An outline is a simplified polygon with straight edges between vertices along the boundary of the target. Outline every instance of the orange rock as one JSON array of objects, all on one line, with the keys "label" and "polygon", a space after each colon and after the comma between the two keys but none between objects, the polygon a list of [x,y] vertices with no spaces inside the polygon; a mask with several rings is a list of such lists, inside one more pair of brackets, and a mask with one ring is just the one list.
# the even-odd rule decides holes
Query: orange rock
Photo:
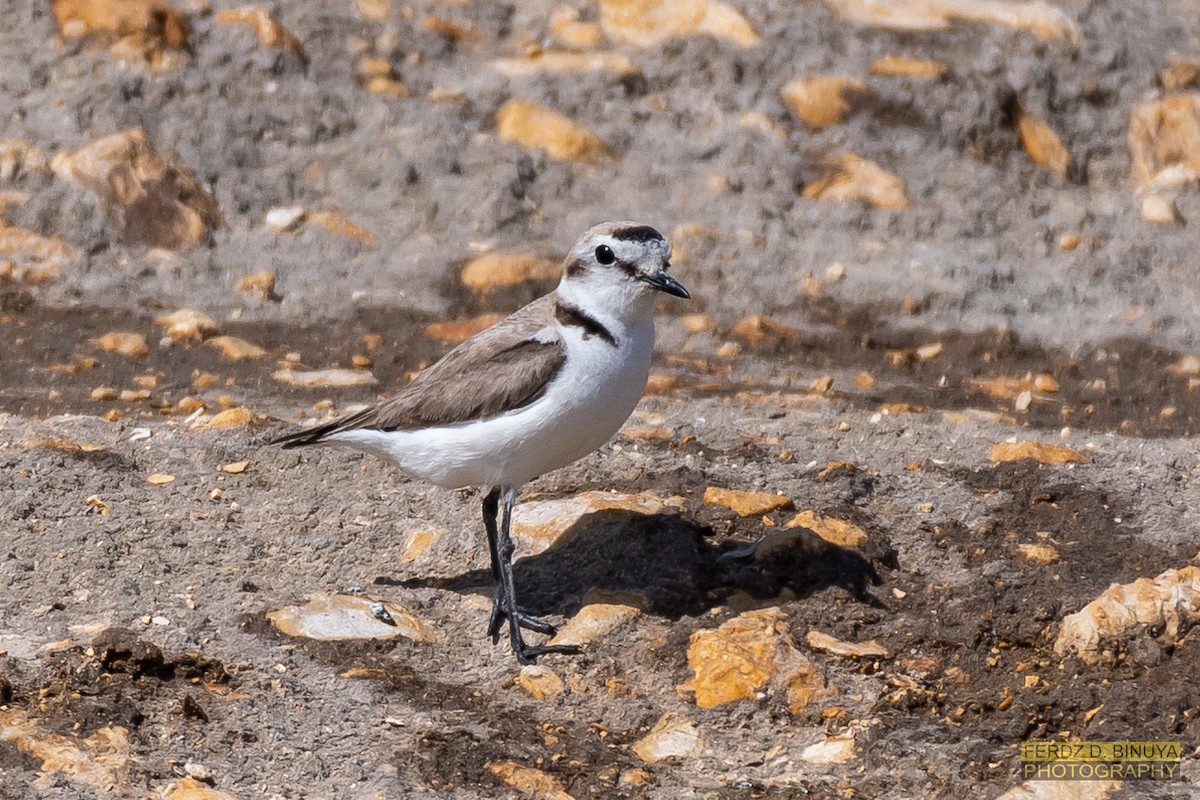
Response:
[{"label": "orange rock", "polygon": [[189,24],[185,14],[163,0],[52,0],[51,8],[61,35],[67,38],[79,38],[97,35],[112,38],[139,35],[156,39],[163,46],[182,50],[188,48]]},{"label": "orange rock", "polygon": [[548,643],[554,645],[587,645],[602,639],[618,627],[641,614],[641,610],[633,606],[615,603],[590,603],[581,608],[558,632]]},{"label": "orange rock", "polygon": [[186,341],[200,341],[207,337],[220,332],[220,326],[212,317],[202,312],[192,309],[180,309],[171,313],[159,316],[155,319],[155,323],[163,327],[165,336],[175,342]]},{"label": "orange rock", "polygon": [[215,17],[217,22],[227,24],[240,24],[249,26],[264,46],[286,50],[296,55],[302,64],[307,64],[308,60],[301,42],[278,21],[269,10],[256,6],[249,5],[218,11]]},{"label": "orange rock", "polygon": [[1113,584],[1096,599],[1079,611],[1064,618],[1053,649],[1061,656],[1074,655],[1086,664],[1116,663],[1119,652],[1133,637],[1153,633],[1166,644],[1173,644],[1200,619],[1200,567],[1189,566],[1179,570],[1169,569],[1154,578],[1140,578],[1128,584]]},{"label": "orange rock", "polygon": [[246,295],[261,303],[271,299],[279,299],[275,292],[276,276],[274,272],[268,271],[263,271],[245,276],[238,280],[234,288],[238,292]]},{"label": "orange rock", "polygon": [[1053,465],[1074,462],[1085,462],[1089,459],[1084,455],[1065,446],[1041,442],[1024,440],[1016,442],[1002,442],[994,445],[988,457],[990,461],[999,463],[1027,458],[1034,459],[1040,463]]},{"label": "orange rock", "polygon": [[238,800],[237,796],[229,793],[212,788],[196,779],[186,777],[178,780],[169,785],[162,796],[163,800]]},{"label": "orange rock", "polygon": [[427,14],[423,20],[423,25],[427,30],[440,35],[453,42],[464,42],[479,41],[485,38],[484,33],[471,23],[434,14]]},{"label": "orange rock", "polygon": [[826,4],[840,16],[862,24],[898,30],[915,31],[944,30],[953,20],[997,24],[1019,30],[1029,30],[1042,39],[1061,38],[1076,44],[1082,36],[1078,24],[1061,10],[1041,0],[1027,0],[1023,2],[1010,2],[1006,0],[826,0]]},{"label": "orange rock", "polygon": [[565,687],[561,678],[551,668],[541,665],[525,665],[521,670],[516,680],[516,684],[536,700],[541,700],[555,697],[562,693]]},{"label": "orange rock", "polygon": [[561,267],[558,261],[527,253],[489,253],[473,259],[464,265],[460,273],[460,280],[468,288],[484,296],[496,290],[534,281],[555,281],[561,276]]},{"label": "orange rock", "polygon": [[1061,178],[1065,176],[1070,163],[1070,154],[1058,135],[1044,120],[1028,112],[1023,106],[1019,106],[1017,116],[1017,132],[1023,148],[1034,162],[1049,169]]},{"label": "orange rock", "polygon": [[335,234],[370,245],[375,245],[378,241],[376,236],[369,230],[352,222],[338,213],[330,211],[318,211],[306,213],[306,221],[320,225]]},{"label": "orange rock", "polygon": [[1047,565],[1058,562],[1060,559],[1059,551],[1051,545],[1036,543],[1022,543],[1017,545],[1017,550],[1020,555],[1030,562],[1037,565]]},{"label": "orange rock", "polygon": [[1173,189],[1200,179],[1200,92],[1171,95],[1135,105],[1131,112],[1127,141],[1131,152],[1134,176],[1143,187],[1164,190]]},{"label": "orange rock", "polygon": [[256,421],[257,417],[250,410],[243,406],[226,409],[218,413],[206,422],[202,423],[196,427],[226,429],[246,426]]},{"label": "orange rock", "polygon": [[90,341],[105,351],[115,353],[128,358],[142,358],[150,354],[150,349],[144,336],[138,333],[130,332],[110,332]]},{"label": "orange rock", "polygon": [[796,515],[785,527],[791,528],[802,527],[812,531],[829,543],[842,548],[859,548],[867,542],[869,536],[861,528],[851,523],[828,516],[820,515],[811,510],[805,510]]},{"label": "orange rock", "polygon": [[746,19],[732,6],[713,0],[600,0],[600,26],[610,39],[645,47],[656,45],[669,39],[682,36],[709,35],[727,40],[744,47],[759,45],[760,39]]},{"label": "orange rock", "polygon": [[870,74],[891,77],[903,77],[926,80],[943,77],[948,71],[948,67],[945,63],[932,59],[921,59],[898,55],[890,55],[878,59],[872,63],[869,69]]},{"label": "orange rock", "polygon": [[579,10],[569,5],[563,5],[554,9],[549,16],[549,26],[552,36],[566,47],[576,50],[588,49],[603,43],[604,35],[599,23],[583,21]]},{"label": "orange rock", "polygon": [[216,349],[226,358],[233,360],[251,360],[263,357],[268,353],[264,348],[237,337],[222,335],[209,339],[206,344]]},{"label": "orange rock", "polygon": [[825,175],[802,188],[802,196],[807,198],[843,201],[861,201],[878,208],[890,210],[906,210],[909,206],[903,181],[873,162],[852,153],[846,153],[831,160],[830,169]]},{"label": "orange rock", "polygon": [[1161,84],[1166,91],[1173,91],[1194,87],[1200,84],[1200,59],[1184,57],[1173,53],[1170,58],[1168,66],[1161,70],[1158,76]]},{"label": "orange rock", "polygon": [[754,314],[744,318],[734,325],[730,332],[734,336],[752,345],[757,345],[771,339],[786,339],[797,338],[800,334],[799,330],[758,314]]},{"label": "orange rock", "polygon": [[404,562],[410,563],[423,556],[440,536],[442,531],[435,529],[425,529],[406,532],[401,549],[401,557]]},{"label": "orange rock", "polygon": [[249,461],[245,460],[220,465],[218,468],[221,472],[228,474],[241,474],[245,472],[249,465]]},{"label": "orange rock", "polygon": [[816,130],[842,121],[854,110],[855,100],[870,94],[871,90],[865,83],[851,76],[841,75],[798,76],[785,84],[781,91],[782,97],[793,112],[800,120]]},{"label": "orange rock", "polygon": [[20,707],[0,707],[0,740],[40,762],[38,770],[45,779],[91,787],[101,796],[137,794],[127,781],[134,764],[131,759],[127,728],[108,724],[98,728],[85,738],[51,732]]},{"label": "orange rock", "polygon": [[177,479],[174,475],[163,473],[152,473],[146,478],[147,482],[153,485],[165,485],[173,482]]},{"label": "orange rock", "polygon": [[52,160],[52,170],[61,177],[77,181],[102,198],[115,212],[122,239],[127,242],[167,248],[190,247],[205,241],[222,222],[214,200],[188,169],[169,161],[153,150],[141,129],[130,129],[98,140],[73,153],[61,153]]},{"label": "orange rock", "polygon": [[490,327],[502,319],[504,315],[496,313],[488,313],[463,320],[454,320],[427,324],[424,329],[425,334],[430,338],[447,343],[454,344],[461,342]]},{"label": "orange rock", "polygon": [[500,140],[516,143],[528,148],[542,150],[555,159],[597,164],[612,157],[607,147],[596,134],[555,111],[523,100],[514,99],[509,101],[497,112],[498,133]]},{"label": "orange rock", "polygon": [[0,219],[0,280],[31,285],[41,285],[54,282],[60,278],[62,267],[70,265],[79,259],[77,251],[61,239],[42,235],[30,230],[10,225]]},{"label": "orange rock", "polygon": [[774,511],[790,509],[794,506],[790,498],[771,493],[741,491],[711,486],[705,489],[704,501],[709,504],[722,506],[730,509],[741,516],[749,516],[760,517]]},{"label": "orange rock", "polygon": [[488,770],[497,776],[510,787],[540,800],[574,800],[558,779],[536,768],[519,766],[514,760],[500,762],[489,762],[485,765]]},{"label": "orange rock", "polygon": [[811,678],[804,676],[812,670],[810,663],[796,650],[787,631],[786,616],[778,607],[746,612],[714,629],[698,631],[691,636],[687,659],[695,677],[676,688],[684,696],[692,695],[698,707],[707,708],[741,700],[756,699],[761,691],[778,677],[785,688],[791,683],[812,684]]}]

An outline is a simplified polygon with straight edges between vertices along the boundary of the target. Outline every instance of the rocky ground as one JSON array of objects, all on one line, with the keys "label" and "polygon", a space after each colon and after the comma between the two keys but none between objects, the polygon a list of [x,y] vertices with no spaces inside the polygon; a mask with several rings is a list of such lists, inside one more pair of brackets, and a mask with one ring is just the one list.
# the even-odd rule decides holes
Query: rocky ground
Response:
[{"label": "rocky ground", "polygon": [[[247,8],[219,0],[0,2],[0,427],[0,798],[414,798],[1191,797],[1200,778],[1197,525],[1200,344],[1193,219],[1200,213],[1200,6],[1190,2],[1009,2],[604,0],[575,4],[335,0]],[[632,218],[659,226],[675,246],[674,271],[695,299],[662,304],[657,358],[645,401],[610,446],[527,487],[517,518],[519,594],[585,652],[524,668],[485,636],[490,584],[477,492],[433,490],[364,455],[266,446],[272,436],[385,395],[455,342],[553,286],[560,254],[590,224]],[[1076,739],[1180,741],[1182,782],[1022,782],[1019,743]]]}]

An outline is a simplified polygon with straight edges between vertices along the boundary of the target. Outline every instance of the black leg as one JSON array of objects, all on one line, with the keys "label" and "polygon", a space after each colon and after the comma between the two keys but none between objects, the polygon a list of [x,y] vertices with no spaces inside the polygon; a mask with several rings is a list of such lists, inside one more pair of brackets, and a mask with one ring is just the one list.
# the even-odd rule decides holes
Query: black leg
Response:
[{"label": "black leg", "polygon": [[[489,626],[489,632],[495,642],[498,638],[501,617],[508,617],[510,642],[520,664],[533,664],[538,656],[546,654],[579,654],[578,647],[565,645],[549,646],[529,646],[524,641],[520,629],[524,627],[548,635],[555,634],[555,627],[518,611],[511,561],[514,549],[510,534],[512,513],[516,495],[516,487],[505,487],[503,491],[504,513],[499,533],[493,551],[494,577],[499,574],[497,596]],[[493,528],[489,529],[489,542]]]},{"label": "black leg", "polygon": [[508,556],[501,556],[497,522],[499,510],[500,487],[494,487],[485,495],[482,505],[482,514],[488,539],[489,551],[494,588],[494,597],[487,632],[495,645],[499,640],[500,630],[506,619],[514,618],[521,627],[546,635],[553,636],[557,630],[550,624],[518,611],[510,613],[502,572],[502,564],[511,562],[512,545],[509,539]]}]

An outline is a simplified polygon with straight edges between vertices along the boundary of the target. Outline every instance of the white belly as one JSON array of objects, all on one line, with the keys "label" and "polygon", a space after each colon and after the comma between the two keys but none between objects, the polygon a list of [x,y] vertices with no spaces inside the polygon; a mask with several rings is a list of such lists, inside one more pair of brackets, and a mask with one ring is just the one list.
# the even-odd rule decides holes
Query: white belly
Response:
[{"label": "white belly", "polygon": [[649,369],[653,340],[652,320],[642,330],[622,331],[616,348],[594,336],[584,341],[574,329],[563,332],[567,345],[567,361],[542,397],[524,408],[483,421],[422,430],[390,432],[357,430],[334,434],[328,441],[362,449],[396,462],[407,474],[443,487],[520,485],[548,471],[567,465],[592,452],[609,440],[626,420],[642,396]]}]

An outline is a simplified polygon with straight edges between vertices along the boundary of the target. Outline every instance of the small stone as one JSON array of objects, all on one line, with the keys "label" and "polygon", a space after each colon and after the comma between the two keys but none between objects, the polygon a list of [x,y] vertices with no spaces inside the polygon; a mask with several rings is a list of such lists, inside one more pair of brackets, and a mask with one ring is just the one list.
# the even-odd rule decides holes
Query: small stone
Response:
[{"label": "small stone", "polygon": [[710,332],[716,330],[716,322],[706,314],[699,313],[697,314],[688,314],[682,315],[678,320],[685,331],[691,334],[696,334]]},{"label": "small stone", "polygon": [[715,0],[600,0],[600,27],[611,40],[649,48],[672,38],[683,36],[707,35],[726,40],[743,47],[752,47],[760,44],[760,39],[744,16],[732,6]]},{"label": "small stone", "polygon": [[867,533],[854,524],[829,516],[821,515],[812,510],[805,510],[796,515],[792,520],[787,523],[787,528],[803,527],[814,532],[822,539],[830,544],[843,548],[861,548],[868,540]]},{"label": "small stone", "polygon": [[1042,464],[1054,465],[1075,462],[1084,462],[1088,460],[1086,456],[1065,446],[1028,440],[1015,442],[1004,442],[994,445],[988,456],[990,461],[998,463],[1030,458]]},{"label": "small stone", "polygon": [[1047,565],[1058,562],[1060,558],[1058,550],[1051,545],[1034,543],[1022,543],[1017,545],[1017,550],[1020,555],[1028,561],[1037,565]]},{"label": "small stone", "polygon": [[497,113],[498,135],[502,141],[517,143],[527,148],[544,151],[553,158],[566,161],[578,161],[588,163],[599,163],[612,157],[607,145],[592,131],[551,109],[518,99],[514,99],[507,102]]},{"label": "small stone", "polygon": [[647,735],[633,744],[631,749],[646,763],[655,763],[671,758],[684,758],[697,756],[702,752],[704,744],[698,730],[692,722],[681,716],[668,712],[662,716]]},{"label": "small stone", "polygon": [[1058,245],[1060,249],[1067,252],[1076,250],[1082,242],[1080,235],[1074,232],[1063,233],[1059,238]]},{"label": "small stone", "polygon": [[155,323],[163,327],[165,336],[173,342],[192,341],[198,341],[220,332],[220,326],[212,317],[202,312],[192,309],[181,309],[169,314],[161,315],[155,319]]},{"label": "small stone", "polygon": [[153,473],[146,478],[147,482],[153,485],[165,485],[171,483],[176,479],[174,475],[163,473]]},{"label": "small stone", "polygon": [[117,354],[127,358],[143,358],[149,355],[150,349],[144,336],[138,333],[130,332],[110,332],[90,341],[105,351]]},{"label": "small stone", "polygon": [[741,516],[760,517],[771,512],[793,508],[791,498],[766,492],[749,492],[709,486],[705,491],[704,502],[729,508]]},{"label": "small stone", "polygon": [[89,394],[90,400],[106,402],[117,399],[117,392],[113,387],[103,386],[99,386],[92,389]]},{"label": "small stone", "polygon": [[401,636],[419,642],[431,642],[432,635],[416,615],[405,607],[390,603],[382,604],[395,624],[389,624],[381,620],[371,610],[373,602],[363,597],[341,594],[318,594],[312,596],[306,605],[285,607],[268,613],[266,618],[285,635],[320,640],[387,639]]},{"label": "small stone", "polygon": [[251,360],[260,358],[268,354],[264,348],[236,337],[225,335],[210,338],[205,344],[218,350],[223,357],[232,360]]},{"label": "small stone", "polygon": [[564,689],[564,684],[561,678],[550,668],[540,665],[525,665],[521,670],[516,680],[516,684],[536,700],[541,700],[558,696]]},{"label": "small stone", "polygon": [[418,559],[426,553],[443,532],[439,529],[425,529],[406,532],[401,547],[401,558],[406,563],[410,563]]},{"label": "small stone", "polygon": [[945,63],[931,59],[921,59],[898,55],[888,55],[874,61],[869,68],[870,74],[879,76],[912,78],[922,80],[928,80],[942,77],[950,70]]},{"label": "small stone", "polygon": [[235,291],[245,295],[258,302],[281,299],[275,294],[276,277],[275,273],[270,271],[262,271],[245,276],[238,280],[234,287]]},{"label": "small stone", "polygon": [[902,31],[926,31],[945,30],[954,21],[996,24],[1019,30],[1029,30],[1042,39],[1061,38],[1076,44],[1082,35],[1078,24],[1067,14],[1057,7],[1045,2],[1012,3],[1004,0],[905,0],[824,0],[836,14],[860,24]]},{"label": "small stone", "polygon": [[504,315],[496,313],[489,313],[463,320],[456,320],[427,324],[424,329],[425,334],[430,338],[449,344],[456,344],[466,340],[488,328],[503,319]]},{"label": "small stone", "polygon": [[496,775],[506,784],[512,788],[541,800],[574,800],[558,779],[538,769],[530,767],[524,767],[510,760],[502,762],[490,762],[485,765],[487,770]]},{"label": "small stone", "polygon": [[306,213],[304,208],[299,206],[279,207],[269,209],[265,216],[264,223],[268,229],[281,233],[293,231],[303,221]]},{"label": "small stone", "polygon": [[545,51],[520,57],[496,59],[491,62],[492,67],[503,76],[510,78],[522,78],[540,74],[607,73],[620,77],[636,75],[640,72],[633,61],[623,54],[612,52],[596,52],[578,53]]},{"label": "small stone", "polygon": [[769,340],[792,339],[800,337],[800,331],[796,329],[761,315],[756,314],[744,318],[734,325],[730,332],[734,336],[752,345],[757,345]]},{"label": "small stone", "polygon": [[1024,150],[1035,163],[1048,169],[1060,178],[1065,177],[1071,160],[1070,154],[1058,135],[1045,120],[1031,113],[1021,105],[1017,107],[1017,128],[1018,136]]},{"label": "small stone", "polygon": [[1153,194],[1143,198],[1141,205],[1141,214],[1144,221],[1156,224],[1174,224],[1180,222],[1181,218],[1175,200],[1170,197]]},{"label": "small stone", "polygon": [[264,8],[253,6],[242,6],[218,11],[215,16],[216,22],[226,24],[239,24],[249,26],[264,46],[288,51],[294,54],[302,64],[307,64],[308,60],[301,42],[277,20],[271,12]]},{"label": "small stone", "polygon": [[867,85],[857,78],[845,75],[798,76],[785,84],[781,91],[784,101],[797,117],[813,129],[820,129],[840,122],[853,112],[856,104],[861,104],[861,100],[874,94]]},{"label": "small stone", "polygon": [[306,215],[307,221],[324,228],[331,233],[371,246],[377,244],[377,238],[373,232],[366,228],[355,223],[338,213],[331,211],[313,211]]},{"label": "small stone", "polygon": [[227,474],[241,474],[245,472],[250,461],[244,460],[225,464],[218,467],[219,470]]},{"label": "small stone", "polygon": [[271,375],[274,380],[294,386],[305,388],[313,388],[328,387],[343,388],[357,386],[372,385],[378,382],[370,372],[353,369],[332,368],[323,370],[304,370],[284,369],[276,371]]},{"label": "small stone", "polygon": [[887,649],[873,640],[864,642],[853,643],[844,641],[825,633],[811,630],[806,634],[806,642],[810,648],[817,652],[849,658],[860,659],[884,659],[889,657]]},{"label": "small stone", "polygon": [[641,609],[630,605],[611,603],[592,603],[583,606],[558,632],[549,642],[550,645],[567,645],[582,646],[591,644],[602,639],[618,627],[641,614]]},{"label": "small stone", "polygon": [[224,409],[205,422],[201,423],[196,427],[223,429],[229,429],[248,426],[258,418],[249,409],[243,406]]},{"label": "small stone", "polygon": [[812,764],[841,764],[850,760],[854,755],[855,738],[852,732],[834,736],[827,736],[821,741],[807,747],[800,754],[801,759]]},{"label": "small stone", "polygon": [[903,181],[874,162],[852,153],[845,153],[829,160],[829,169],[824,175],[804,186],[801,193],[804,198],[850,202],[862,202],[880,209],[902,211],[909,207]]},{"label": "small stone", "polygon": [[561,276],[561,266],[557,261],[526,253],[489,253],[470,260],[461,270],[460,279],[464,286],[485,297],[496,290],[531,282],[544,282],[555,281]]}]

